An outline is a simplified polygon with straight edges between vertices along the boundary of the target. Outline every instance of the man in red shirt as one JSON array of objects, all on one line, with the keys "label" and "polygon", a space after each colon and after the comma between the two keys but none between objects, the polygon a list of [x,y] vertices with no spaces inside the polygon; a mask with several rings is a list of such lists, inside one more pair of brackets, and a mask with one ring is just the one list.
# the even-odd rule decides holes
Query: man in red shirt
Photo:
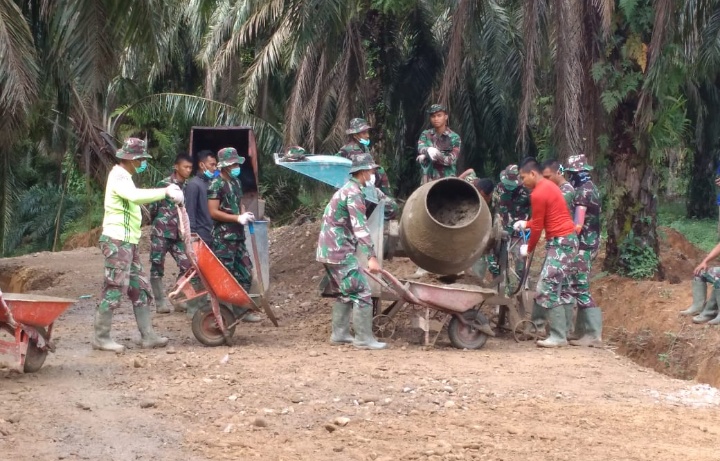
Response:
[{"label": "man in red shirt", "polygon": [[546,237],[546,256],[537,286],[535,303],[545,310],[550,326],[550,335],[547,339],[538,341],[537,345],[541,347],[558,347],[567,345],[567,315],[572,315],[574,300],[569,284],[574,276],[573,263],[578,253],[579,242],[575,232],[575,227],[562,193],[558,186],[543,177],[541,166],[533,159],[524,163],[520,170],[520,176],[525,187],[531,190],[530,200],[532,218],[528,221],[518,221],[512,226],[517,230],[531,229],[530,238],[527,244],[521,246],[520,253],[525,256],[534,250],[544,229]]}]

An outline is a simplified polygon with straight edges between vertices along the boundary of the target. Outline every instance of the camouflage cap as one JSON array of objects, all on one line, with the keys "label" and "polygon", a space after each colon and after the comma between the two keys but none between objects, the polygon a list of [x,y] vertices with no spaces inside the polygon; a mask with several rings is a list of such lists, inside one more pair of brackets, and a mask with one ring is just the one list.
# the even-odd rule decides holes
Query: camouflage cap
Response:
[{"label": "camouflage cap", "polygon": [[589,171],[593,170],[593,167],[587,163],[586,155],[582,154],[568,157],[567,166],[565,167],[565,171],[572,172],[585,171]]},{"label": "camouflage cap", "polygon": [[116,157],[125,160],[131,160],[151,158],[147,151],[146,142],[138,138],[131,137],[125,140],[122,147],[116,151]]},{"label": "camouflage cap", "polygon": [[518,165],[512,164],[500,173],[500,177],[501,181],[505,186],[508,190],[512,190],[520,185],[519,170]]},{"label": "camouflage cap", "polygon": [[430,107],[427,111],[428,114],[431,115],[440,111],[447,112],[447,109],[445,105],[441,104],[434,104],[430,106]]},{"label": "camouflage cap", "polygon": [[365,119],[361,118],[355,118],[350,121],[349,127],[346,131],[346,134],[358,134],[370,129],[371,127]]},{"label": "camouflage cap", "polygon": [[290,146],[287,150],[282,159],[286,161],[297,161],[305,159],[307,155],[305,149],[299,146]]},{"label": "camouflage cap", "polygon": [[349,172],[351,174],[359,171],[376,169],[380,166],[374,163],[372,156],[368,153],[359,155],[353,156],[352,160],[352,164],[351,168]]},{"label": "camouflage cap", "polygon": [[217,154],[218,161],[217,168],[222,168],[230,166],[234,164],[242,165],[245,161],[244,157],[239,156],[236,149],[232,147],[227,147],[219,150]]}]

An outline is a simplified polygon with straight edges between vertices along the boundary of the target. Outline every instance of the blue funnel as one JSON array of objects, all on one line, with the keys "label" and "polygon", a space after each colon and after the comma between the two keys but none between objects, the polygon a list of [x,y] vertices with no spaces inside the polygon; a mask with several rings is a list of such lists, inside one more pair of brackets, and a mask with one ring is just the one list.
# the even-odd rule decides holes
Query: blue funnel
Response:
[{"label": "blue funnel", "polygon": [[[337,189],[341,188],[349,179],[351,164],[351,160],[339,156],[329,155],[309,155],[304,160],[298,161],[281,161],[282,154],[276,153],[274,155],[275,164],[283,167],[329,185]],[[377,198],[373,187],[370,189],[364,188],[366,199],[377,204]]]}]

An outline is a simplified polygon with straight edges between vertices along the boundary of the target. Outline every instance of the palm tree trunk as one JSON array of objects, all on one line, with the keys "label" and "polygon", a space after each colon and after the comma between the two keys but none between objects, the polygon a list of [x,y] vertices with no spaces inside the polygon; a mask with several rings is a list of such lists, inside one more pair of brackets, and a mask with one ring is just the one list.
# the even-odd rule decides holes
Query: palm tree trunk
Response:
[{"label": "palm tree trunk", "polygon": [[[634,124],[635,113],[637,109],[638,97],[628,97],[616,110],[611,129],[611,149],[608,155],[609,173],[607,177],[607,187],[611,208],[607,223],[607,242],[604,269],[611,272],[627,273],[631,268],[623,257],[623,245],[651,248],[655,256],[659,254],[659,245],[657,233],[657,195],[659,180],[651,161],[648,150],[642,147],[643,143],[637,143],[638,136]],[[626,241],[632,237],[634,241]],[[659,264],[655,266],[660,270]]]}]

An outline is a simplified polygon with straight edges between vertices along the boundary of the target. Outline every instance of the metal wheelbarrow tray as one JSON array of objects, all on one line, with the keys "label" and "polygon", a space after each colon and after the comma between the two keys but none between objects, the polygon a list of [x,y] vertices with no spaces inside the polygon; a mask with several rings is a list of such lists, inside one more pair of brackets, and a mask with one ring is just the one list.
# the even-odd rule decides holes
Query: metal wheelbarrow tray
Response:
[{"label": "metal wheelbarrow tray", "polygon": [[[187,253],[193,267],[178,280],[174,289],[167,297],[175,302],[183,295],[186,302],[207,296],[210,298],[210,308],[205,307],[198,310],[194,315],[192,321],[192,331],[197,340],[207,346],[232,345],[231,340],[238,323],[242,320],[242,316],[237,316],[234,310],[220,304],[221,302],[234,306],[238,306],[255,311],[261,311],[251,297],[199,236],[189,232],[189,221],[185,207],[179,207],[178,214]],[[263,303],[264,310],[274,325],[279,325],[268,303]],[[198,277],[202,283],[202,288],[196,288],[191,281]],[[262,276],[258,270],[258,278]],[[266,296],[265,292],[260,296]]]},{"label": "metal wheelbarrow tray", "polygon": [[[434,345],[443,327],[449,319],[448,336],[453,346],[462,349],[478,349],[484,346],[489,336],[496,336],[486,317],[478,308],[485,302],[497,296],[497,292],[493,289],[461,284],[442,286],[412,281],[401,281],[383,269],[378,276],[367,271],[365,273],[399,298],[386,310],[375,317],[373,324],[376,335],[383,337],[391,337],[395,330],[394,317],[406,304],[426,310],[420,326],[425,332],[425,345]],[[432,318],[439,320],[441,324],[438,332],[431,343],[429,339],[429,325]]]},{"label": "metal wheelbarrow tray", "polygon": [[13,341],[0,340],[0,356],[10,361],[11,367],[17,371],[29,373],[38,371],[42,366],[49,351],[54,351],[54,346],[51,341],[52,330],[55,320],[77,300],[28,294],[4,293],[0,292],[0,328],[14,337]]}]

